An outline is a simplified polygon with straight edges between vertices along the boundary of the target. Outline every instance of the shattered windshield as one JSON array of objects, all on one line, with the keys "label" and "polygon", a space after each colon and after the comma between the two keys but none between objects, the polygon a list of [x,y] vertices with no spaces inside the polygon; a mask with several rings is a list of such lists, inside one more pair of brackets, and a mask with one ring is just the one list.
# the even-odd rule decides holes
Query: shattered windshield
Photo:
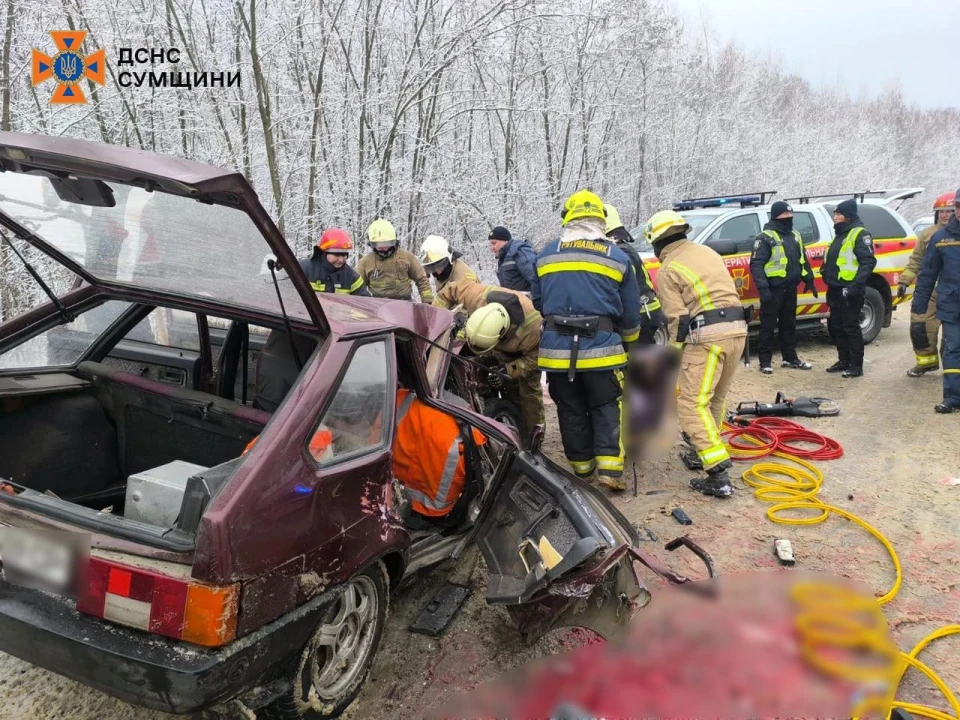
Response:
[{"label": "shattered windshield", "polygon": [[[272,255],[269,245],[244,210],[202,203],[193,199],[107,182],[113,193],[113,207],[91,206],[61,199],[47,176],[5,172],[0,173],[0,211],[82,266],[97,280],[191,296],[277,313],[279,306],[266,261]],[[310,319],[306,309],[286,275],[279,273],[285,306],[290,316]]]}]

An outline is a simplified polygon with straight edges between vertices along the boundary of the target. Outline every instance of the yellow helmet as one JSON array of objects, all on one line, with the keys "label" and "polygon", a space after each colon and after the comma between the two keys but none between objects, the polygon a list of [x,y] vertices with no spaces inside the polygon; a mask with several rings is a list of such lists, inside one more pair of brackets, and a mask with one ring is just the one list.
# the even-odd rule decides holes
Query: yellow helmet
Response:
[{"label": "yellow helmet", "polygon": [[603,207],[606,214],[606,227],[605,231],[608,235],[612,231],[623,226],[619,213],[615,207],[609,204],[604,204]]},{"label": "yellow helmet", "polygon": [[490,303],[479,308],[468,318],[465,328],[466,337],[469,348],[477,355],[481,355],[491,351],[506,333],[510,326],[509,314],[504,306],[499,303]]},{"label": "yellow helmet", "polygon": [[388,221],[384,219],[377,219],[367,228],[368,241],[371,246],[384,248],[392,246],[396,244],[397,236],[394,226]]},{"label": "yellow helmet", "polygon": [[444,259],[452,262],[452,252],[446,239],[438,235],[428,235],[422,243],[420,253],[420,261],[425,266],[432,265]]},{"label": "yellow helmet", "polygon": [[580,190],[571,195],[565,203],[561,213],[563,226],[574,220],[589,217],[605,220],[604,206],[602,200],[594,193],[588,190]]},{"label": "yellow helmet", "polygon": [[689,225],[680,214],[672,210],[666,210],[655,213],[646,224],[644,235],[649,244],[656,244],[674,235],[687,233],[690,229]]}]

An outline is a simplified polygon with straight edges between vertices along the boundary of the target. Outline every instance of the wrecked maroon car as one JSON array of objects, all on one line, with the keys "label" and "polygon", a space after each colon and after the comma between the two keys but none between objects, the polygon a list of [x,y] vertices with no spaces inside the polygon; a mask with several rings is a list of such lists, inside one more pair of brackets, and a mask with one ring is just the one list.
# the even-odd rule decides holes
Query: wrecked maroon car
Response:
[{"label": "wrecked maroon car", "polygon": [[[458,555],[476,542],[489,568],[488,602],[504,605],[530,640],[560,625],[582,625],[608,636],[649,598],[632,567],[636,531],[603,496],[539,454],[536,438],[524,448],[511,430],[481,414],[469,367],[451,358],[453,315],[415,303],[315,294],[277,228],[242,175],[172,157],[85,141],[0,132],[0,221],[4,241],[22,264],[24,282],[40,302],[0,327],[0,650],[137,705],[173,713],[267,708],[281,718],[337,716],[356,696],[372,663],[386,621],[390,590],[417,571]],[[477,446],[466,431],[467,487],[455,509],[457,524],[413,529],[402,521],[403,494],[392,474],[391,444],[397,388],[404,388],[489,438]]]}]

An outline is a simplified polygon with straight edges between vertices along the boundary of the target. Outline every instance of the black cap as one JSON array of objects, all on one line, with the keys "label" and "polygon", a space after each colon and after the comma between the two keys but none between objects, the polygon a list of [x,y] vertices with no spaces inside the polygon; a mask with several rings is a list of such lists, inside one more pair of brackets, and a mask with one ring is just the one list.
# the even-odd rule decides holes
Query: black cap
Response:
[{"label": "black cap", "polygon": [[859,218],[856,200],[851,199],[840,202],[836,207],[835,212],[840,214],[849,220],[855,220]]},{"label": "black cap", "polygon": [[509,242],[512,238],[510,231],[506,227],[498,226],[493,228],[488,237],[488,240],[495,240]]},{"label": "black cap", "polygon": [[793,212],[792,208],[786,201],[777,201],[772,204],[770,215],[771,219],[776,219],[785,212]]}]

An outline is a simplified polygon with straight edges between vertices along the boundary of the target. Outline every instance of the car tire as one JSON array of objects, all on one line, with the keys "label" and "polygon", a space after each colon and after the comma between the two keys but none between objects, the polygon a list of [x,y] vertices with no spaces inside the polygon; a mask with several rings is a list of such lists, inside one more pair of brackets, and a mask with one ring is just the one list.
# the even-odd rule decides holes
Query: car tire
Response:
[{"label": "car tire", "polygon": [[268,716],[277,720],[323,720],[339,717],[359,693],[368,674],[382,637],[389,608],[389,579],[385,565],[379,561],[345,583],[341,596],[324,612],[323,618],[306,644],[290,677],[292,687],[268,707]]},{"label": "car tire", "polygon": [[864,304],[861,313],[861,329],[864,343],[868,344],[877,338],[883,326],[886,309],[882,295],[874,287],[865,287]]},{"label": "car tire", "polygon": [[523,436],[524,428],[522,416],[519,409],[514,403],[499,397],[496,397],[485,400],[484,405],[484,415],[492,418],[505,425],[514,429],[518,436]]},{"label": "car tire", "polygon": [[668,343],[668,333],[666,325],[662,325],[655,331],[654,338],[655,344],[662,346],[666,346]]}]

